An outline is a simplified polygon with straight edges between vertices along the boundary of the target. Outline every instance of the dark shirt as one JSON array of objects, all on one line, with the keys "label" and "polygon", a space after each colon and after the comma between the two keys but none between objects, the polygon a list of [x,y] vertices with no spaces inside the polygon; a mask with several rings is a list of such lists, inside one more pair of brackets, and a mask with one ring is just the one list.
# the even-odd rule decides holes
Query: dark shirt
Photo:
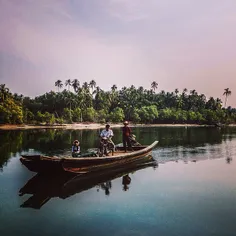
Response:
[{"label": "dark shirt", "polygon": [[125,136],[127,137],[131,135],[131,130],[128,126],[125,126],[122,128],[123,136]]}]

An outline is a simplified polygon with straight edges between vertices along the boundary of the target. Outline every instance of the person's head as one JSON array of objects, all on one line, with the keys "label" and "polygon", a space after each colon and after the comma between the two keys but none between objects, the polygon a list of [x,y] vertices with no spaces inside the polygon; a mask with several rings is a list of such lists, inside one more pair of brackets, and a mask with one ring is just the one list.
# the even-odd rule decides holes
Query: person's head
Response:
[{"label": "person's head", "polygon": [[128,121],[124,121],[124,125],[127,126],[129,124]]},{"label": "person's head", "polygon": [[74,144],[72,145],[79,146],[79,144],[80,144],[78,140],[76,140],[72,143]]},{"label": "person's head", "polygon": [[105,130],[109,130],[110,126],[109,124],[106,124],[105,128],[107,129]]}]

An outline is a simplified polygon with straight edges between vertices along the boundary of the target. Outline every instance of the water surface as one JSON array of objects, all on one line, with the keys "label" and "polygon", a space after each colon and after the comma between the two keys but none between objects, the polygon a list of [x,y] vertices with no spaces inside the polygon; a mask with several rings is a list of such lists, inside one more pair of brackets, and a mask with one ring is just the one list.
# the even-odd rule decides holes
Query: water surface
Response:
[{"label": "water surface", "polygon": [[[39,153],[50,155],[64,156],[69,154],[71,145],[74,139],[79,139],[83,150],[97,146],[99,131],[85,130],[81,131],[45,130],[9,131],[0,131],[0,223],[0,235],[7,235],[129,235],[235,235],[236,227],[236,159],[236,128],[225,129],[205,128],[162,128],[134,128],[133,131],[136,135],[138,141],[144,144],[149,144],[155,140],[160,140],[159,146],[151,154],[159,164],[158,167],[150,166],[130,170],[132,173],[119,173],[118,178],[114,175],[104,179],[94,178],[89,181],[77,179],[71,180],[70,177],[59,176],[49,179],[38,178],[19,163],[20,153]],[[115,143],[121,142],[120,129],[114,129],[115,137]],[[19,191],[23,189],[33,193],[19,196]]]}]

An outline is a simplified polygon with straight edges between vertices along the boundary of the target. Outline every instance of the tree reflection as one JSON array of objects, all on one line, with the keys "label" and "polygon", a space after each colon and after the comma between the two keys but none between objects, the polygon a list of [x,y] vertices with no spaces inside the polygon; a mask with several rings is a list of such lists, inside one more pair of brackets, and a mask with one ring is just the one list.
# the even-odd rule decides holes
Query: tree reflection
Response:
[{"label": "tree reflection", "polygon": [[[63,156],[70,155],[70,150],[73,140],[78,139],[81,144],[81,150],[86,151],[87,149],[97,147],[99,130],[74,130],[52,129],[33,129],[31,130],[12,130],[8,131],[0,130],[0,168],[7,164],[9,159],[17,153],[22,153],[27,154],[31,152],[41,153],[47,155],[52,155]],[[172,156],[167,156],[175,161],[176,161],[178,156],[182,156],[188,160],[189,152],[192,156],[200,153],[204,155],[209,149],[213,145],[222,143],[222,141],[231,140],[236,137],[236,128],[232,127],[219,129],[213,128],[205,128],[203,127],[199,128],[169,127],[133,127],[132,130],[139,142],[143,144],[150,144],[155,140],[159,140],[158,150],[163,150],[163,154],[167,149],[172,149]],[[119,144],[122,140],[120,128],[113,128],[114,136],[113,141]]]}]

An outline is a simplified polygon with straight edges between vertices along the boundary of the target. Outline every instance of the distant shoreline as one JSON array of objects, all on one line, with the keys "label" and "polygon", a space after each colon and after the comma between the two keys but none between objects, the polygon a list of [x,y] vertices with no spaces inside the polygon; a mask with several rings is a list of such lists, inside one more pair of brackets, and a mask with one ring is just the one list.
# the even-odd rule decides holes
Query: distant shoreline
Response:
[{"label": "distant shoreline", "polygon": [[[69,130],[74,129],[72,130],[92,129],[100,129],[105,127],[105,124],[95,123],[77,123],[76,124],[72,124],[52,125],[29,125],[25,124],[21,125],[9,125],[11,124],[0,125],[0,130],[20,130],[39,129],[65,129]],[[187,124],[186,124],[130,124],[130,127],[212,127],[209,125]],[[123,124],[122,123],[118,123],[116,124],[111,124],[111,128],[118,128],[123,126]],[[236,127],[236,124],[230,124],[229,127]]]}]

